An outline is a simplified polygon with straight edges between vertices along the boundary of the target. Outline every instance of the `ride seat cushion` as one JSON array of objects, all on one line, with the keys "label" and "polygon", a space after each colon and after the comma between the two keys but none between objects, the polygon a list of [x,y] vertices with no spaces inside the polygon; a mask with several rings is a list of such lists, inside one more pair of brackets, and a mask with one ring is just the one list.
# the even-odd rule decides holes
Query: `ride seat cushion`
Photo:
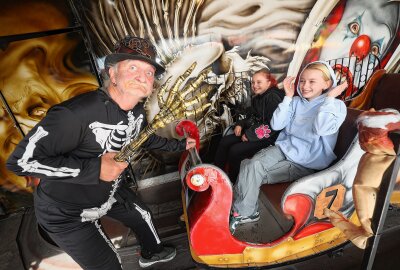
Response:
[{"label": "ride seat cushion", "polygon": [[399,96],[398,95],[398,86],[400,82],[400,74],[396,73],[387,73],[382,76],[373,92],[372,102],[370,107],[379,110],[385,108],[393,108],[400,111],[400,99],[395,97]]},{"label": "ride seat cushion", "polygon": [[279,212],[283,214],[282,210],[281,209],[281,199],[284,193],[288,187],[291,183],[287,182],[285,183],[269,184],[265,184],[261,186],[261,192],[267,197],[270,202]]},{"label": "ride seat cushion", "polygon": [[333,162],[335,163],[343,157],[349,148],[349,147],[357,134],[358,130],[356,121],[358,117],[363,111],[361,110],[349,108],[347,110],[347,114],[345,120],[341,126],[339,130],[339,132],[336,144],[334,150],[334,152],[337,157],[335,161]]}]

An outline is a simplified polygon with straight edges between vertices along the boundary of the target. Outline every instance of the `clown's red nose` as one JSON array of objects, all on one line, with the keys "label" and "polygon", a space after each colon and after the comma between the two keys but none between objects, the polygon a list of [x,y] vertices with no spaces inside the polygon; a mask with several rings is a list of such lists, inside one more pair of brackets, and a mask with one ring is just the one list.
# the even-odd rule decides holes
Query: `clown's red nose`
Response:
[{"label": "clown's red nose", "polygon": [[350,49],[349,56],[355,56],[357,57],[357,61],[361,61],[363,59],[369,54],[371,43],[369,36],[365,35],[360,35],[353,43]]}]

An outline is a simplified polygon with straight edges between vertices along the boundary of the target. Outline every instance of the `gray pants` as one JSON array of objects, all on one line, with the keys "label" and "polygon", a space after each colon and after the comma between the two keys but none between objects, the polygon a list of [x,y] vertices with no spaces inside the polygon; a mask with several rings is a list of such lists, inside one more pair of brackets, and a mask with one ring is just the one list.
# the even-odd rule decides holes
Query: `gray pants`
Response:
[{"label": "gray pants", "polygon": [[234,188],[234,196],[233,211],[234,211],[243,216],[249,216],[258,211],[258,196],[261,185],[266,184],[271,184],[285,182],[290,182],[298,179],[304,176],[314,173],[315,171],[292,162],[287,159],[278,146],[270,146],[256,153],[252,159],[247,159],[243,160],[240,167],[240,171],[237,182]]}]

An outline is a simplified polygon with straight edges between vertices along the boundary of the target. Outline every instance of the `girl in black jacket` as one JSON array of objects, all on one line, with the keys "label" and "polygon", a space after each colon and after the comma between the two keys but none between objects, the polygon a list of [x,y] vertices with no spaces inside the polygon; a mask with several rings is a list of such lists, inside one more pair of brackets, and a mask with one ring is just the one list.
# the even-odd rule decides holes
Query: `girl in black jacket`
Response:
[{"label": "girl in black jacket", "polygon": [[252,90],[254,94],[251,103],[251,107],[249,108],[245,118],[237,122],[234,128],[234,134],[223,137],[219,144],[214,161],[214,164],[223,170],[226,170],[231,181],[235,183],[240,168],[240,164],[243,159],[250,157],[260,150],[274,143],[279,133],[270,129],[270,121],[274,112],[278,105],[283,99],[285,93],[276,87],[276,80],[267,69],[262,69],[253,74],[252,81]]}]

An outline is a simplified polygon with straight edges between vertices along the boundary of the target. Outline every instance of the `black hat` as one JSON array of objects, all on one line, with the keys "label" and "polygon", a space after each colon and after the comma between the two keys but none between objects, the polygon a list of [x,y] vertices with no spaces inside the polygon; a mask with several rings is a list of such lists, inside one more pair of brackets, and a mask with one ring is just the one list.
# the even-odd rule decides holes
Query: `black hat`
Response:
[{"label": "black hat", "polygon": [[165,70],[163,66],[156,62],[156,52],[155,48],[147,39],[131,36],[127,36],[119,41],[114,45],[114,53],[107,55],[105,59],[105,67],[107,75],[109,68],[118,62],[123,61],[128,59],[139,60],[144,61],[154,66],[156,69],[155,75],[158,75],[164,72]]}]

